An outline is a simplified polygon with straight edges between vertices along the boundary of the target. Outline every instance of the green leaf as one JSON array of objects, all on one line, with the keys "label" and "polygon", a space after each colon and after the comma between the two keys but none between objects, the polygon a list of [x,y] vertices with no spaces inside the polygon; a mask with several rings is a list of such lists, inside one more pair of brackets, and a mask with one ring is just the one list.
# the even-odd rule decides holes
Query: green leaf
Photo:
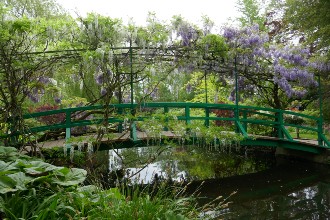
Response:
[{"label": "green leaf", "polygon": [[13,163],[13,167],[14,166],[19,169],[23,169],[27,167],[28,165],[28,161],[22,160],[17,160]]},{"label": "green leaf", "polygon": [[125,199],[125,196],[122,194],[118,188],[112,188],[110,189],[105,191],[107,195],[111,195],[111,198],[120,199]]},{"label": "green leaf", "polygon": [[96,187],[98,186],[92,185],[86,185],[88,186],[84,186],[77,188],[77,191],[80,192],[90,193],[97,192],[97,190],[100,190]]},{"label": "green leaf", "polygon": [[18,190],[15,187],[16,182],[11,178],[7,176],[0,176],[0,194],[4,194],[8,192],[13,192]]},{"label": "green leaf", "polygon": [[[77,185],[81,183],[85,180],[87,173],[87,171],[82,169],[75,168],[71,168],[69,172],[64,177],[59,177],[57,176],[52,179],[52,182],[56,184],[58,184],[62,186],[68,186]],[[57,173],[59,173],[58,171]]]},{"label": "green leaf", "polygon": [[7,176],[16,182],[15,187],[18,190],[25,190],[27,189],[26,186],[33,178],[25,175],[25,173],[21,172],[17,172],[19,173],[14,173]]},{"label": "green leaf", "polygon": [[5,204],[5,202],[3,198],[1,196],[0,199],[0,212],[4,212]]},{"label": "green leaf", "polygon": [[62,167],[57,167],[48,163],[46,163],[42,161],[30,161],[28,162],[30,163],[26,164],[26,168],[24,168],[24,171],[32,176],[47,176],[49,172],[51,172],[57,170],[62,169]]},{"label": "green leaf", "polygon": [[16,166],[14,166],[14,164],[9,162],[7,163],[3,161],[0,161],[0,172],[3,172],[14,171],[18,170]]},{"label": "green leaf", "polygon": [[43,176],[39,176],[36,178],[35,178],[30,182],[37,183],[39,182],[40,183],[46,182],[51,183],[52,181],[52,177],[51,179],[50,175],[45,175]]},{"label": "green leaf", "polygon": [[50,171],[54,171],[62,168],[63,167],[58,167],[48,163],[41,161],[30,161],[31,168],[34,167],[38,168],[38,170],[45,172]]},{"label": "green leaf", "polygon": [[68,175],[70,171],[70,169],[66,167],[64,167],[58,170],[57,171],[59,172],[55,172],[58,174],[59,173],[63,174],[63,176]]},{"label": "green leaf", "polygon": [[17,152],[17,149],[13,147],[8,147],[0,146],[0,155],[4,154],[8,154],[14,152],[18,153]]}]

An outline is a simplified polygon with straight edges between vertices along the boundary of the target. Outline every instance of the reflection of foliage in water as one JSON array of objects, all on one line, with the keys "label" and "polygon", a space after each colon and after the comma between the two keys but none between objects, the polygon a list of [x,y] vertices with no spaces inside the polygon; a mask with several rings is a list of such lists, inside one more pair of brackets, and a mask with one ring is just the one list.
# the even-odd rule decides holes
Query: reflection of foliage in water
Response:
[{"label": "reflection of foliage in water", "polygon": [[[267,157],[265,161],[244,155],[243,150],[237,151],[232,150],[232,153],[221,151],[209,150],[205,148],[191,146],[155,147],[148,147],[129,149],[122,149],[120,153],[121,167],[123,169],[133,169],[139,172],[144,168],[151,170],[143,172],[145,173],[149,173],[150,178],[156,176],[178,181],[183,180],[187,181],[208,179],[215,178],[220,178],[257,172],[268,168]],[[135,174],[130,173],[127,177]],[[141,179],[145,178],[143,175]]]},{"label": "reflection of foliage in water", "polygon": [[239,152],[232,152],[232,153],[216,151],[212,150],[212,151],[206,149],[193,147],[189,147],[181,148],[182,150],[174,152],[173,157],[179,161],[179,169],[187,171],[187,179],[192,180],[199,180],[215,178],[220,178],[251,173],[257,172],[266,169],[265,161],[259,161],[255,158],[243,155]]}]

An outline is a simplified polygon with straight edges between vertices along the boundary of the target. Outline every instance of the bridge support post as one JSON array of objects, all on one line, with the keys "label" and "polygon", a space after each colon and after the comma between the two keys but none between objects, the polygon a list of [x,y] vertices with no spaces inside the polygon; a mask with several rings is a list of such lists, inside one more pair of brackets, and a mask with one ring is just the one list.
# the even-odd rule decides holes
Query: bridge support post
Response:
[{"label": "bridge support post", "polygon": [[137,135],[136,124],[134,120],[131,124],[130,129],[130,137],[133,141],[137,141],[138,139]]},{"label": "bridge support post", "polygon": [[185,106],[185,117],[186,125],[189,125],[190,123],[190,110],[189,106]]},{"label": "bridge support post", "polygon": [[284,137],[282,129],[283,123],[283,112],[280,111],[280,112],[275,113],[277,117],[276,118],[278,122],[278,125],[276,126],[278,135],[278,138],[283,139]]},{"label": "bridge support post", "polygon": [[209,127],[209,108],[205,108],[205,118],[206,116],[205,122],[205,126],[208,127]]}]

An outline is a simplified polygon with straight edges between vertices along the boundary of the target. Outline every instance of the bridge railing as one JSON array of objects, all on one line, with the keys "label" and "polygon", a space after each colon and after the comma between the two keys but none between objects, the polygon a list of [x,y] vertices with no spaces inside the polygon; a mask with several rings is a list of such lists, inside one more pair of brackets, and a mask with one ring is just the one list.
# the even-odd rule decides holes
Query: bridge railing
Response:
[{"label": "bridge railing", "polygon": [[[141,116],[141,112],[153,113],[156,109],[160,109],[160,112],[166,115],[174,109],[179,110],[180,114],[177,117],[178,120],[182,120],[189,124],[195,120],[200,120],[204,121],[205,126],[209,126],[212,121],[232,122],[236,128],[236,132],[240,132],[246,139],[252,136],[248,132],[253,125],[259,125],[269,127],[273,129],[273,136],[282,139],[286,139],[290,141],[294,141],[287,129],[289,127],[308,130],[317,133],[318,141],[318,146],[330,147],[330,143],[323,133],[322,122],[319,118],[295,112],[275,109],[251,106],[238,106],[230,104],[194,103],[153,103],[129,104],[112,104],[108,106],[111,114],[107,121],[110,123],[117,123],[119,132],[123,130],[122,124],[130,113],[137,117],[129,117],[131,121],[143,121],[148,115]],[[23,116],[24,119],[39,119],[43,117],[56,117],[56,115],[62,114],[64,120],[52,124],[37,126],[31,126],[25,130],[17,132],[16,134],[23,133],[33,133],[45,131],[64,129],[66,138],[71,138],[71,128],[92,125],[100,124],[104,122],[102,115],[102,110],[105,106],[99,105],[89,106],[54,110],[42,112],[31,113]],[[314,126],[308,125],[301,123],[290,123],[286,119],[291,117],[296,117],[314,122]],[[90,119],[73,117],[81,112],[91,112],[95,112],[94,116],[100,113],[101,117],[95,117]],[[203,115],[191,113],[198,108]],[[15,135],[14,133],[10,135]]]},{"label": "bridge railing", "polygon": [[[276,128],[277,132],[276,137],[283,139],[284,138],[293,141],[292,137],[286,128],[293,128],[305,130],[316,133],[317,134],[318,140],[318,145],[321,146],[330,147],[329,141],[328,141],[323,132],[322,122],[319,118],[297,112],[284,110],[267,108],[247,106],[239,106],[241,112],[243,116],[240,120],[243,124],[258,124],[271,127]],[[259,115],[264,116],[268,119],[255,119],[252,115]],[[247,125],[245,125],[246,131],[248,131]],[[306,123],[307,120],[310,123]]]}]

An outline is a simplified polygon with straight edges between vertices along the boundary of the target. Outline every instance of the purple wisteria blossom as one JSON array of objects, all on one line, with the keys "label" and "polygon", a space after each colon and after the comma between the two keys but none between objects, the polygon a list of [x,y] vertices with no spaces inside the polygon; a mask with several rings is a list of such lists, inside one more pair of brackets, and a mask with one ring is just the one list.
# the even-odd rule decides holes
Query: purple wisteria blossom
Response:
[{"label": "purple wisteria blossom", "polygon": [[40,99],[41,97],[39,93],[39,89],[36,87],[35,87],[29,91],[26,92],[27,96],[31,101],[35,103],[40,102]]},{"label": "purple wisteria blossom", "polygon": [[330,62],[326,62],[314,61],[316,62],[312,62],[308,63],[308,66],[319,71],[323,72],[330,71]]},{"label": "purple wisteria blossom", "polygon": [[189,82],[186,87],[186,91],[188,94],[192,92],[192,86]]},{"label": "purple wisteria blossom", "polygon": [[104,74],[101,72],[99,73],[95,76],[95,80],[98,85],[102,85],[104,82]]},{"label": "purple wisteria blossom", "polygon": [[236,100],[235,94],[236,88],[234,88],[231,92],[228,99],[233,102]]},{"label": "purple wisteria blossom", "polygon": [[[239,77],[238,80],[238,92],[243,91],[246,93],[244,94],[254,94],[254,90],[255,90],[254,86],[246,83],[246,79],[243,77]],[[236,99],[236,85],[231,92],[229,98],[227,98],[231,101],[235,101]]]},{"label": "purple wisteria blossom", "polygon": [[181,24],[176,27],[177,36],[180,38],[181,38],[181,44],[184,46],[189,46],[192,42],[198,38],[198,32],[192,25],[187,22],[183,21]]},{"label": "purple wisteria blossom", "polygon": [[[309,61],[310,51],[306,48],[301,48],[296,46],[290,45],[285,46],[269,42],[268,35],[260,31],[258,25],[252,25],[254,26],[238,29],[229,27],[224,29],[223,34],[228,44],[234,49],[230,52],[232,57],[235,57],[236,61],[239,65],[239,68],[245,69],[243,74],[249,74],[248,79],[254,79],[243,82],[239,82],[239,90],[243,90],[241,84],[249,84],[253,86],[255,82],[259,80],[257,77],[266,74],[268,75],[268,80],[278,85],[281,90],[289,97],[295,97],[302,98],[307,91],[306,88],[317,86],[314,75],[311,71],[310,67],[321,69],[330,69],[330,65],[311,63]],[[235,93],[233,91],[229,99],[234,100]],[[245,71],[247,67],[249,71]],[[256,79],[253,78],[255,74]]]},{"label": "purple wisteria blossom", "polygon": [[119,91],[115,90],[113,93],[113,96],[117,99],[119,99]]},{"label": "purple wisteria blossom", "polygon": [[239,29],[229,27],[224,29],[223,34],[223,36],[227,39],[227,43],[228,43],[235,47],[241,47],[245,48],[258,47],[262,46],[264,43],[268,42],[268,35],[264,33],[265,34],[261,34],[259,30],[259,26],[257,25],[252,25],[254,26],[247,27],[243,29],[239,30]]},{"label": "purple wisteria blossom", "polygon": [[112,77],[113,73],[110,69],[107,69],[107,75],[110,79]]},{"label": "purple wisteria blossom", "polygon": [[158,98],[158,88],[155,88],[151,93],[151,95],[150,93],[151,98],[156,99]]},{"label": "purple wisteria blossom", "polygon": [[42,76],[38,78],[38,82],[43,83],[41,84],[48,85],[46,84],[50,83],[50,79],[49,78],[45,76]]},{"label": "purple wisteria blossom", "polygon": [[61,104],[61,97],[57,96],[54,97],[54,102],[57,104]]},{"label": "purple wisteria blossom", "polygon": [[223,35],[226,39],[227,37],[227,40],[232,40],[236,38],[237,38],[238,34],[239,36],[239,31],[235,28],[231,28],[229,27],[225,29]]},{"label": "purple wisteria blossom", "polygon": [[143,93],[144,91],[144,95],[150,94],[149,93],[149,89],[148,88],[144,88]]},{"label": "purple wisteria blossom", "polygon": [[102,87],[100,92],[101,94],[101,96],[103,96],[107,94],[107,92],[106,88]]},{"label": "purple wisteria blossom", "polygon": [[31,93],[28,93],[27,96],[32,102],[36,103],[40,101],[38,95],[35,95]]}]

